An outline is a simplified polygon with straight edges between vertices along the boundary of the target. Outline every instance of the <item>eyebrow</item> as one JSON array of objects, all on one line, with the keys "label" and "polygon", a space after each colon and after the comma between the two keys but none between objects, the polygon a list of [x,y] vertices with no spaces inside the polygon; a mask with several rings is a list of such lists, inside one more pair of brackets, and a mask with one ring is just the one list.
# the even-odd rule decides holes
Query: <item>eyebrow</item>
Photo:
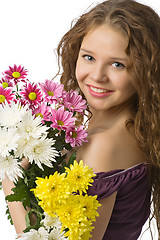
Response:
[{"label": "eyebrow", "polygon": [[[128,61],[128,59],[126,58],[114,57],[110,57],[111,60],[115,60],[124,61]],[[80,51],[82,51],[86,52],[90,54],[94,54],[92,51],[84,49],[85,48],[81,48]]]},{"label": "eyebrow", "polygon": [[83,48],[81,48],[80,51],[83,51],[93,54],[93,52],[89,50],[87,50]]}]

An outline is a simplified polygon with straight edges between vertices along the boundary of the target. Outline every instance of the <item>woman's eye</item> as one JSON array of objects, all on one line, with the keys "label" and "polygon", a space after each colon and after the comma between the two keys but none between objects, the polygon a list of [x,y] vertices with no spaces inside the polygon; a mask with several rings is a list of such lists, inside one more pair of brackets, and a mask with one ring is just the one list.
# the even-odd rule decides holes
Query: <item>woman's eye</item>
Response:
[{"label": "woman's eye", "polygon": [[83,58],[88,61],[93,61],[94,59],[92,56],[88,55],[84,55]]},{"label": "woman's eye", "polygon": [[121,68],[122,70],[125,66],[125,65],[119,62],[115,62],[111,64],[113,65],[112,66],[116,68]]}]

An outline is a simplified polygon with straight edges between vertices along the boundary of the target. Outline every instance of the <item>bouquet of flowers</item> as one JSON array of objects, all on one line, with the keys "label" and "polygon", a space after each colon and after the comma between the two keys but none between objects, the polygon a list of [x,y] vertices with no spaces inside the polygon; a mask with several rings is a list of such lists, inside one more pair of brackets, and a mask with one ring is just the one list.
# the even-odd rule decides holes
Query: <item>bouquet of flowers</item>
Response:
[{"label": "bouquet of flowers", "polygon": [[[97,210],[99,204],[95,196],[87,196],[87,190],[93,181],[94,174],[88,166],[84,166],[81,160],[78,164],[75,160],[76,154],[73,147],[78,146],[87,141],[87,132],[83,125],[78,125],[78,114],[84,114],[86,107],[86,101],[75,91],[66,92],[62,84],[59,84],[52,80],[45,80],[44,83],[31,83],[27,78],[28,72],[24,67],[14,65],[14,67],[9,67],[9,70],[3,72],[3,76],[0,81],[0,133],[1,137],[0,150],[0,179],[7,177],[14,182],[15,186],[12,190],[14,193],[6,197],[6,201],[21,201],[25,209],[29,209],[26,216],[26,221],[27,227],[21,237],[21,239],[67,239],[71,240],[82,239],[89,239],[92,228],[92,223],[98,215]],[[21,166],[21,162],[24,157],[29,159],[30,167],[26,172]],[[36,224],[32,226],[30,222],[30,217],[32,213],[36,213]],[[68,162],[65,161],[68,151],[72,151]],[[7,210],[8,218],[12,221],[8,208]]]}]

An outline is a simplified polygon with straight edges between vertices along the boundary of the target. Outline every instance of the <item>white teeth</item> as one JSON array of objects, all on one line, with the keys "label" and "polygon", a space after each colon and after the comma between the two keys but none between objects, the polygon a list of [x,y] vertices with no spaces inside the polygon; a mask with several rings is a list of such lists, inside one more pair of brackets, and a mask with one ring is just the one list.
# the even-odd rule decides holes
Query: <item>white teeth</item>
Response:
[{"label": "white teeth", "polygon": [[98,93],[105,93],[109,91],[107,90],[95,88],[90,86],[91,90]]}]

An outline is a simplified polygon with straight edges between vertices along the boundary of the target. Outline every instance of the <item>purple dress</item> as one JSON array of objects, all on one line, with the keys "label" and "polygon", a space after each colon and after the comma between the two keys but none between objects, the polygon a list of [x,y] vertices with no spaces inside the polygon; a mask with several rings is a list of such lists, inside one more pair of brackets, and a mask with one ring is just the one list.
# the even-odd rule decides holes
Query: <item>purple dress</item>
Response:
[{"label": "purple dress", "polygon": [[141,163],[128,169],[117,170],[106,172],[101,172],[97,173],[94,179],[93,185],[89,188],[88,193],[90,195],[98,195],[98,200],[108,197],[112,194],[117,191],[117,194],[115,203],[111,217],[108,226],[104,235],[103,240],[115,240],[119,239],[128,240],[137,240],[141,233],[142,227],[148,218],[150,213],[150,206],[151,192],[149,186],[147,174],[147,164]]}]

